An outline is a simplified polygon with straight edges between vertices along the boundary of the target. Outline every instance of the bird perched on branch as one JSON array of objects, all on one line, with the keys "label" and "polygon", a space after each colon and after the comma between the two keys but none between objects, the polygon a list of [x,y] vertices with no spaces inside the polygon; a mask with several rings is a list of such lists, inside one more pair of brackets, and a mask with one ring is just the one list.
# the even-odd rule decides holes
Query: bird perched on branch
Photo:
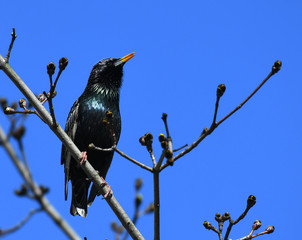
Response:
[{"label": "bird perched on branch", "polygon": [[[121,58],[111,58],[103,59],[94,66],[90,74],[87,85],[82,95],[76,100],[71,109],[67,119],[65,131],[83,154],[83,161],[85,156],[101,177],[105,178],[113,157],[113,151],[95,151],[88,148],[89,144],[93,143],[96,147],[109,148],[113,146],[114,142],[113,134],[103,123],[107,110],[113,113],[113,128],[115,135],[116,143],[118,142],[121,131],[121,120],[119,108],[119,98],[120,88],[122,83],[123,69],[124,64],[134,56],[134,53],[131,53]],[[90,206],[95,198],[99,193],[96,187],[93,184],[88,198],[88,191],[91,181],[86,175],[79,164],[74,159],[63,144],[61,156],[61,164],[64,164],[65,180],[65,200],[67,200],[68,190],[68,181],[71,180],[72,186],[72,196],[70,212],[73,215],[79,215],[83,217],[87,217],[87,205]]]}]

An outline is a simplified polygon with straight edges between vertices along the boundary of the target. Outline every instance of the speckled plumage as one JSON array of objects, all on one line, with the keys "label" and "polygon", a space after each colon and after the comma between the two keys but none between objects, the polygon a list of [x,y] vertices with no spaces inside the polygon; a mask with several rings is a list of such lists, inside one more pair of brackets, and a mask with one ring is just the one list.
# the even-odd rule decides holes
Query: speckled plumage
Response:
[{"label": "speckled plumage", "polygon": [[[110,110],[113,114],[113,125],[117,141],[119,140],[121,129],[121,120],[119,108],[119,91],[122,83],[123,69],[123,64],[131,58],[126,60],[114,58],[110,58],[104,59],[96,64],[93,68],[89,77],[87,85],[82,95],[76,100],[71,109],[67,119],[65,131],[81,151],[87,151],[88,160],[104,179],[110,166],[113,156],[113,152],[92,151],[88,149],[88,145],[92,143],[96,146],[103,148],[110,148],[113,144],[113,139],[111,134],[107,127],[103,124],[103,120],[107,111]],[[89,187],[91,183],[78,163],[73,159],[68,150],[62,145],[61,164],[64,164],[65,178],[65,199],[67,199],[68,189],[68,181],[71,180],[72,186],[72,198],[70,212],[74,216],[78,214],[84,218],[87,214],[87,205],[90,206],[98,193],[96,188],[93,185],[90,191],[89,198],[87,199]]]}]

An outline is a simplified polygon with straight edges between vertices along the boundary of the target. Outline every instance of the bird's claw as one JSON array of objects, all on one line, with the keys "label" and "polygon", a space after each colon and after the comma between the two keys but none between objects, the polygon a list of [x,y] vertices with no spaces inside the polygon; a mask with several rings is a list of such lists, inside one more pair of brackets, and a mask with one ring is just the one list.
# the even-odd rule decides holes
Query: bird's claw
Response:
[{"label": "bird's claw", "polygon": [[112,190],[110,185],[108,185],[108,184],[104,179],[102,176],[101,178],[104,182],[102,186],[103,188],[103,186],[107,186],[108,187],[108,191],[107,192],[102,199],[105,199],[109,197],[110,198],[113,194],[113,190]]},{"label": "bird's claw", "polygon": [[87,160],[87,152],[85,151],[83,152],[82,153],[82,158],[80,162],[80,165],[86,164],[85,163]]}]

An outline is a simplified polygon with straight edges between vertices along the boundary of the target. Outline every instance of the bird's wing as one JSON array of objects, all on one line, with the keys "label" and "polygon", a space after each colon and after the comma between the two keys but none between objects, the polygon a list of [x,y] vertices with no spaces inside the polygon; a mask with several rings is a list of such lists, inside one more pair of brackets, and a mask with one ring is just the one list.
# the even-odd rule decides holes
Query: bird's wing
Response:
[{"label": "bird's wing", "polygon": [[[79,102],[80,101],[76,100],[72,107],[68,116],[65,128],[65,131],[70,138],[74,141],[75,135],[77,128],[78,111],[79,107]],[[71,155],[70,153],[64,145],[62,145],[61,160],[61,164],[64,164],[65,180],[65,200],[67,200],[68,190],[69,173],[70,167]]]}]

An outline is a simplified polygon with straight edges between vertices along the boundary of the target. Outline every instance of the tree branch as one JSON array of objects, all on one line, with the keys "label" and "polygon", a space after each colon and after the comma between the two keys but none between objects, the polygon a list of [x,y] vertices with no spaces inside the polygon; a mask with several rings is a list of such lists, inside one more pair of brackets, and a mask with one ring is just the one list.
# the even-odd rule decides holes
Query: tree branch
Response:
[{"label": "tree branch", "polygon": [[77,234],[69,225],[60,215],[43,194],[40,188],[32,179],[30,174],[28,170],[17,156],[12,146],[8,140],[1,126],[0,127],[0,139],[6,151],[15,165],[21,175],[34,194],[36,198],[40,204],[42,209],[46,211],[46,212],[54,221],[65,233],[68,237],[72,239],[79,240],[81,239]]},{"label": "tree branch", "polygon": [[31,217],[36,213],[42,211],[42,209],[33,209],[35,210],[31,210],[25,218],[16,225],[8,229],[2,230],[4,229],[0,229],[0,237],[2,237],[7,234],[14,232],[21,228],[26,222],[28,222]]},{"label": "tree branch", "polygon": [[[268,75],[258,86],[246,99],[228,114],[219,121],[216,124],[216,119],[218,108],[220,98],[223,94],[225,90],[225,86],[222,84],[219,85],[217,89],[217,97],[215,107],[215,111],[212,125],[211,125],[210,129],[205,128],[201,134],[195,142],[194,142],[188,147],[173,158],[172,161],[173,162],[180,158],[191,151],[192,150],[199,145],[199,144],[203,139],[209,135],[222,123],[231,116],[243,106],[250,98],[254,96],[257,91],[276,73],[281,69],[281,65],[282,65],[281,61],[277,60],[274,64],[271,71]],[[161,171],[170,165],[167,161],[166,163],[162,165],[160,169]]]},{"label": "tree branch", "polygon": [[[10,66],[9,64],[5,62],[4,58],[0,54],[0,67],[19,89],[28,100],[32,104],[43,120],[51,129],[57,136],[65,146],[77,162],[80,163],[82,156],[81,152],[61,127],[59,124],[55,127],[53,127],[53,120],[48,112],[41,103],[27,86]],[[133,239],[144,239],[143,237],[122,208],[113,195],[111,198],[106,198],[107,203],[108,203],[123,225]],[[108,192],[108,188],[105,183],[98,174],[93,168],[88,160],[84,165],[80,165],[86,174],[93,182],[103,196]]]}]

